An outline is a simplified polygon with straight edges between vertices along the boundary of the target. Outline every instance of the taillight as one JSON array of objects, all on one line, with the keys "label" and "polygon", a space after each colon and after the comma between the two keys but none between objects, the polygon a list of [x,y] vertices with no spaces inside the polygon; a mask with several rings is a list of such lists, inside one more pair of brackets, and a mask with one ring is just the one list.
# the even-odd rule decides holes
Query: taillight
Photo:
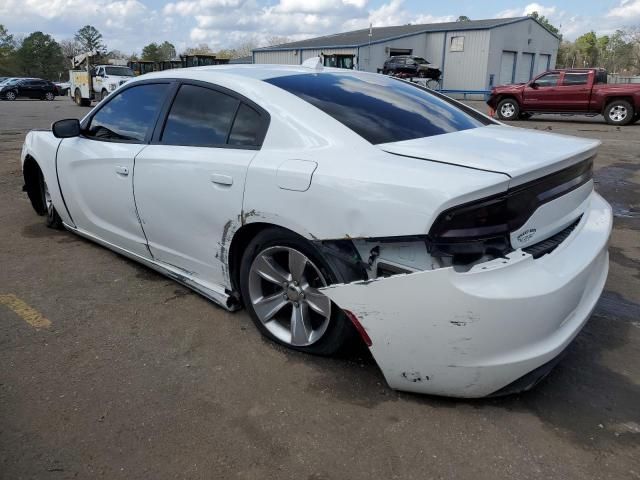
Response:
[{"label": "taillight", "polygon": [[533,213],[541,206],[579,187],[592,179],[592,159],[588,159],[565,169],[508,190],[504,193],[449,209],[441,213],[431,227],[428,237],[428,247],[433,256],[454,256],[454,263],[467,263],[485,254],[501,256],[511,251],[509,234],[523,226]]}]

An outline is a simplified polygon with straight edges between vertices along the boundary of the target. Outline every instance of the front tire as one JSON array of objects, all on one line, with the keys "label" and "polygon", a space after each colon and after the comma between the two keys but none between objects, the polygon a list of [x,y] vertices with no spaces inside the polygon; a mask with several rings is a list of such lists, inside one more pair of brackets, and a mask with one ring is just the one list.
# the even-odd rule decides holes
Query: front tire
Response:
[{"label": "front tire", "polygon": [[518,102],[512,98],[508,98],[501,100],[498,104],[496,111],[499,119],[504,120],[517,120],[519,117],[520,110]]},{"label": "front tire", "polygon": [[102,101],[107,98],[108,94],[107,90],[102,90],[101,94],[100,101]]},{"label": "front tire", "polygon": [[15,101],[17,97],[17,93],[14,91],[9,91],[5,93],[5,99],[11,101]]},{"label": "front tire", "polygon": [[262,231],[248,245],[243,255],[240,268],[240,288],[243,301],[255,325],[264,336],[291,349],[319,355],[331,355],[336,353],[352,338],[353,328],[342,311],[332,303],[330,299],[320,292],[319,288],[339,281],[339,276],[311,243],[301,237],[285,230],[273,228]]},{"label": "front tire", "polygon": [[51,101],[55,100],[55,94],[52,92],[46,92],[45,95],[44,99],[48,101]]},{"label": "front tire", "polygon": [[627,125],[633,121],[635,114],[633,107],[630,103],[624,100],[615,100],[608,104],[605,109],[604,116],[607,123],[620,126]]},{"label": "front tire", "polygon": [[53,204],[47,184],[41,171],[40,174],[40,183],[42,199],[43,204],[46,209],[46,226],[50,228],[59,230],[63,229],[63,226],[61,218],[55,208]]}]

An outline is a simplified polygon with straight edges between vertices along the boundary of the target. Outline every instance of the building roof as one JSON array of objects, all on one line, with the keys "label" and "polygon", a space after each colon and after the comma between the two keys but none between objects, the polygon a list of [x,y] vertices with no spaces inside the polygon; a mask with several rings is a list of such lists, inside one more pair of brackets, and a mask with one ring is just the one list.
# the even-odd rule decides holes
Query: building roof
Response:
[{"label": "building roof", "polygon": [[272,46],[255,49],[254,51],[266,51],[300,49],[351,47],[360,47],[366,45],[423,33],[446,31],[484,30],[522,21],[529,19],[536,20],[528,16],[521,17],[477,20],[453,22],[408,25],[381,27],[373,27],[371,40],[369,36],[369,28],[329,35]]}]

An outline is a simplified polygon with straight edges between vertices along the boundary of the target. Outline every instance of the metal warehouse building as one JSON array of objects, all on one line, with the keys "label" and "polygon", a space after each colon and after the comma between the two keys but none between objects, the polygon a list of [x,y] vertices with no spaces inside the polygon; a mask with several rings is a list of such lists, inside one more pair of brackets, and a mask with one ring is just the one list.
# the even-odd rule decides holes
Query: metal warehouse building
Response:
[{"label": "metal warehouse building", "polygon": [[475,91],[488,90],[495,85],[528,81],[538,73],[555,67],[559,38],[531,17],[520,17],[459,22],[382,27],[358,30],[253,50],[253,63],[270,64],[300,64],[306,60],[321,55],[335,55],[353,59],[356,69],[371,72],[379,71],[388,57],[396,55],[413,55],[425,58],[430,62],[440,66],[443,73],[441,86],[445,90]]}]

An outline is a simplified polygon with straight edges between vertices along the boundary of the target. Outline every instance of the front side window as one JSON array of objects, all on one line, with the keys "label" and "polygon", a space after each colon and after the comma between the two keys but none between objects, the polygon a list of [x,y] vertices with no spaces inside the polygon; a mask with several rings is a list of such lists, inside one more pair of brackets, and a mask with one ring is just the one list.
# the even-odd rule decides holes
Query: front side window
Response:
[{"label": "front side window", "polygon": [[384,76],[371,75],[363,76],[345,73],[322,73],[318,74],[301,74],[271,78],[265,81],[299,97],[326,113],[358,134],[372,144],[388,143],[449,133],[489,125],[491,121],[480,116],[476,116],[459,108],[445,99],[427,90],[400,80]]},{"label": "front side window", "polygon": [[553,87],[557,86],[559,80],[560,74],[558,73],[549,73],[542,76],[535,80],[536,85],[540,87]]},{"label": "front side window", "polygon": [[563,81],[563,85],[567,86],[580,85],[586,85],[588,81],[588,73],[584,72],[566,72]]},{"label": "front side window", "polygon": [[152,132],[158,112],[164,100],[169,84],[144,84],[129,88],[117,94],[93,116],[84,134],[90,138],[131,142],[143,142]]},{"label": "front side window", "polygon": [[161,140],[164,144],[192,146],[213,146],[225,144],[233,121],[240,102],[235,98],[218,91],[193,85],[182,85],[177,95],[170,110],[164,129]]}]

